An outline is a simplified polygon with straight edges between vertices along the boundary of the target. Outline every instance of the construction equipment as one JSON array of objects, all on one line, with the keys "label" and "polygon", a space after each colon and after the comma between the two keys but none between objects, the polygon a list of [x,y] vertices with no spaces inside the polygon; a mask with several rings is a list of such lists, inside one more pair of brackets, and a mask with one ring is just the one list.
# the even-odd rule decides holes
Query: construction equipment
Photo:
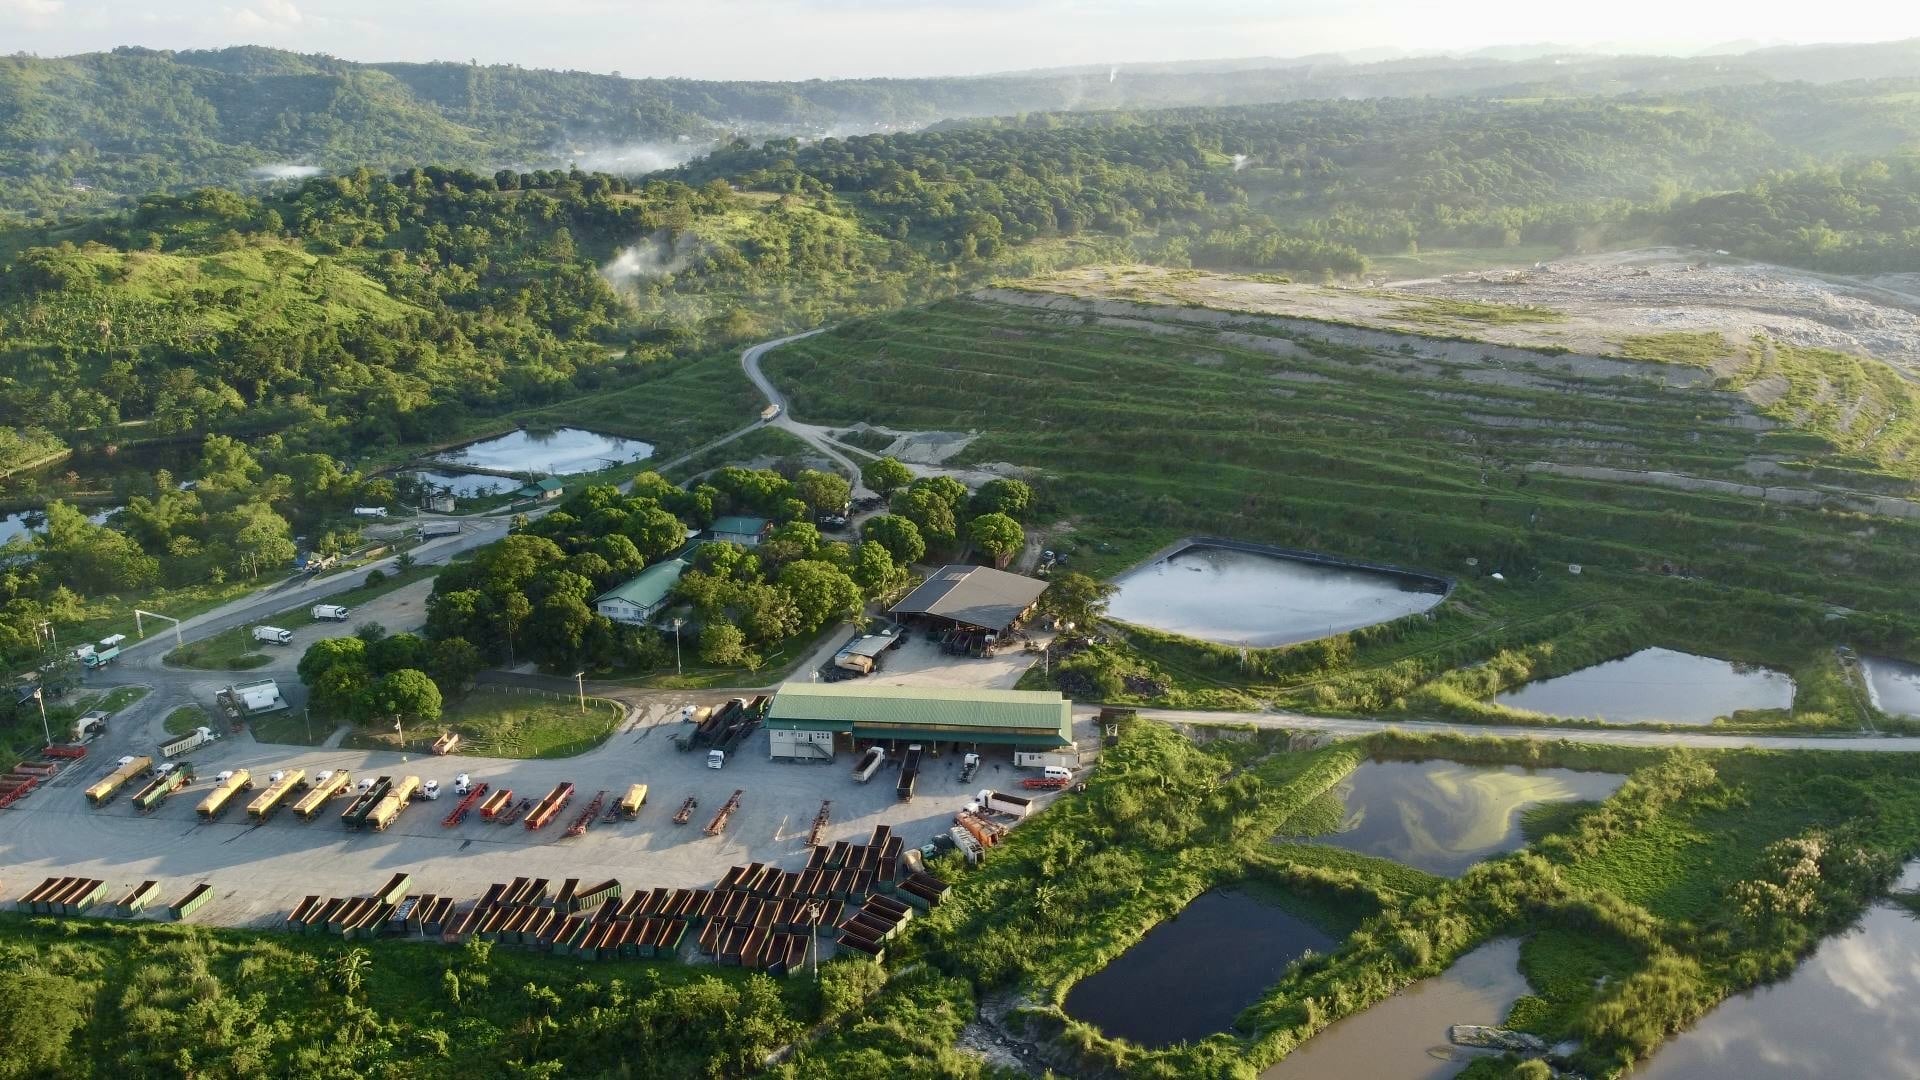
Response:
[{"label": "construction equipment", "polygon": [[163,764],[154,779],[133,797],[133,804],[140,813],[149,813],[158,807],[166,797],[190,783],[194,774],[191,763]]},{"label": "construction equipment", "polygon": [[247,814],[250,820],[265,822],[304,778],[306,772],[302,769],[277,771],[268,777],[268,786],[247,806]]},{"label": "construction equipment", "polygon": [[914,791],[923,751],[921,744],[910,744],[903,764],[901,776],[897,786],[897,794],[900,801],[909,803],[914,796]]},{"label": "construction equipment", "polygon": [[197,812],[203,821],[214,821],[221,815],[237,793],[250,790],[254,787],[249,771],[245,769],[223,771],[216,778],[215,786],[197,807]]},{"label": "construction equipment", "polygon": [[454,827],[462,824],[473,808],[478,805],[488,792],[488,783],[482,782],[476,786],[472,786],[456,806],[443,821],[443,827]]},{"label": "construction equipment", "polygon": [[599,790],[586,807],[566,829],[565,835],[569,837],[577,837],[585,834],[601,810],[607,794],[606,790]]},{"label": "construction equipment", "polygon": [[307,791],[294,803],[293,810],[295,814],[308,821],[312,821],[332,798],[347,791],[352,782],[350,773],[344,769],[321,772],[311,783]]},{"label": "construction equipment", "polygon": [[866,783],[885,761],[886,753],[883,747],[875,746],[869,748],[858,760],[852,774],[855,782]]},{"label": "construction equipment", "polygon": [[831,801],[823,801],[820,809],[814,820],[809,836],[808,847],[820,847],[825,834],[830,822]]},{"label": "construction equipment", "polygon": [[693,797],[688,797],[683,803],[672,819],[675,824],[682,825],[689,823],[694,809],[697,807],[697,800]]},{"label": "construction equipment", "polygon": [[133,778],[150,774],[153,766],[153,759],[145,755],[121,757],[111,772],[86,790],[85,794],[90,803],[96,807],[105,805]]},{"label": "construction equipment", "polygon": [[542,828],[570,802],[574,792],[574,785],[568,781],[558,784],[527,813],[525,827],[532,832]]},{"label": "construction equipment", "polygon": [[639,811],[646,801],[648,786],[644,784],[634,784],[628,790],[626,794],[619,802],[618,808],[623,815],[630,820],[637,818]]},{"label": "construction equipment", "polygon": [[705,828],[704,833],[710,836],[719,835],[725,828],[733,813],[738,810],[743,794],[743,789],[736,789],[731,796]]},{"label": "construction equipment", "polygon": [[341,819],[344,829],[359,829],[368,815],[393,786],[391,777],[382,776],[370,781],[362,780],[360,793],[341,814]]},{"label": "construction equipment", "polygon": [[490,822],[495,821],[502,813],[513,805],[513,791],[509,788],[504,788],[497,791],[482,801],[479,808],[483,820]]},{"label": "construction equipment", "polygon": [[397,784],[391,787],[367,814],[362,824],[376,831],[384,831],[408,805],[420,785],[418,776],[406,776]]},{"label": "construction equipment", "polygon": [[203,726],[161,744],[157,750],[162,758],[171,758],[191,751],[210,742],[218,740],[221,736],[208,727]]}]

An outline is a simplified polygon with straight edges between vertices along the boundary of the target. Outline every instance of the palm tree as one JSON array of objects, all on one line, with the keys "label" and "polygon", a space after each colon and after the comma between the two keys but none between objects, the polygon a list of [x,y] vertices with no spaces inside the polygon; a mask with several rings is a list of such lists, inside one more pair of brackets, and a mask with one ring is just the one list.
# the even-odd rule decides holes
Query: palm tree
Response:
[{"label": "palm tree", "polygon": [[371,957],[365,948],[354,948],[336,957],[333,964],[332,977],[346,996],[351,997],[355,995],[361,990],[364,979],[372,964]]}]

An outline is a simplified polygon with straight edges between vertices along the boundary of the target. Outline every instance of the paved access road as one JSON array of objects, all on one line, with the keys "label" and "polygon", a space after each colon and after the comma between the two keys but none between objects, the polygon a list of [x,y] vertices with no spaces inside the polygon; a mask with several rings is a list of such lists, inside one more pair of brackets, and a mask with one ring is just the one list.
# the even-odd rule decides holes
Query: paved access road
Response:
[{"label": "paved access road", "polygon": [[[1711,733],[1706,731],[1667,731],[1575,726],[1491,725],[1451,722],[1318,717],[1278,711],[1247,712],[1141,709],[1139,715],[1162,722],[1183,724],[1248,725],[1265,728],[1323,732],[1339,736],[1359,736],[1386,730],[1494,738],[1511,738],[1652,747],[1738,748],[1784,750],[1920,753],[1920,737],[1878,736],[1777,736]],[[1075,710],[1091,717],[1098,710]]]},{"label": "paved access road", "polygon": [[828,328],[824,327],[753,345],[742,352],[741,361],[744,372],[771,404],[778,406],[780,411],[768,425],[788,431],[836,463],[851,477],[852,496],[856,501],[875,494],[862,483],[860,466],[826,436],[826,429],[795,420],[786,398],[763,372],[760,363],[765,353],[779,346],[815,335]]}]

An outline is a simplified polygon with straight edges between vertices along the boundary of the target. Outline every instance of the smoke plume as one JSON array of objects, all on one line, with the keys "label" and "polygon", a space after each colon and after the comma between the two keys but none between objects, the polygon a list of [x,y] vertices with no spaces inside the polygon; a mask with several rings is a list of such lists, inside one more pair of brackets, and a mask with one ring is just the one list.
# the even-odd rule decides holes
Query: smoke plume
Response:
[{"label": "smoke plume", "polygon": [[603,266],[600,271],[604,279],[618,291],[636,292],[640,283],[678,272],[686,267],[700,248],[700,241],[689,233],[673,237],[663,230],[618,251],[613,259]]},{"label": "smoke plume", "polygon": [[304,179],[318,175],[323,171],[320,167],[293,163],[274,163],[255,167],[249,171],[249,176],[254,179],[271,181]]}]

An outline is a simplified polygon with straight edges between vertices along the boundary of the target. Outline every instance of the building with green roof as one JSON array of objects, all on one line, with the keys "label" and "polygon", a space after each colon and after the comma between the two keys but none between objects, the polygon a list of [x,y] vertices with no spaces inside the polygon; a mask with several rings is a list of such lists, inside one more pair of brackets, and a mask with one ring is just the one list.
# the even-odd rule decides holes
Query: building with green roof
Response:
[{"label": "building with green roof", "polygon": [[779,687],[765,720],[774,759],[831,760],[836,747],[854,748],[862,744],[880,742],[952,743],[962,748],[1004,746],[1030,750],[1050,750],[1072,746],[1071,702],[1057,692],[884,686],[854,688],[839,684],[789,683]]},{"label": "building with green roof", "polygon": [[647,567],[634,577],[593,599],[595,611],[613,621],[633,625],[644,625],[665,606],[674,588],[691,564],[684,558],[676,558]]}]

